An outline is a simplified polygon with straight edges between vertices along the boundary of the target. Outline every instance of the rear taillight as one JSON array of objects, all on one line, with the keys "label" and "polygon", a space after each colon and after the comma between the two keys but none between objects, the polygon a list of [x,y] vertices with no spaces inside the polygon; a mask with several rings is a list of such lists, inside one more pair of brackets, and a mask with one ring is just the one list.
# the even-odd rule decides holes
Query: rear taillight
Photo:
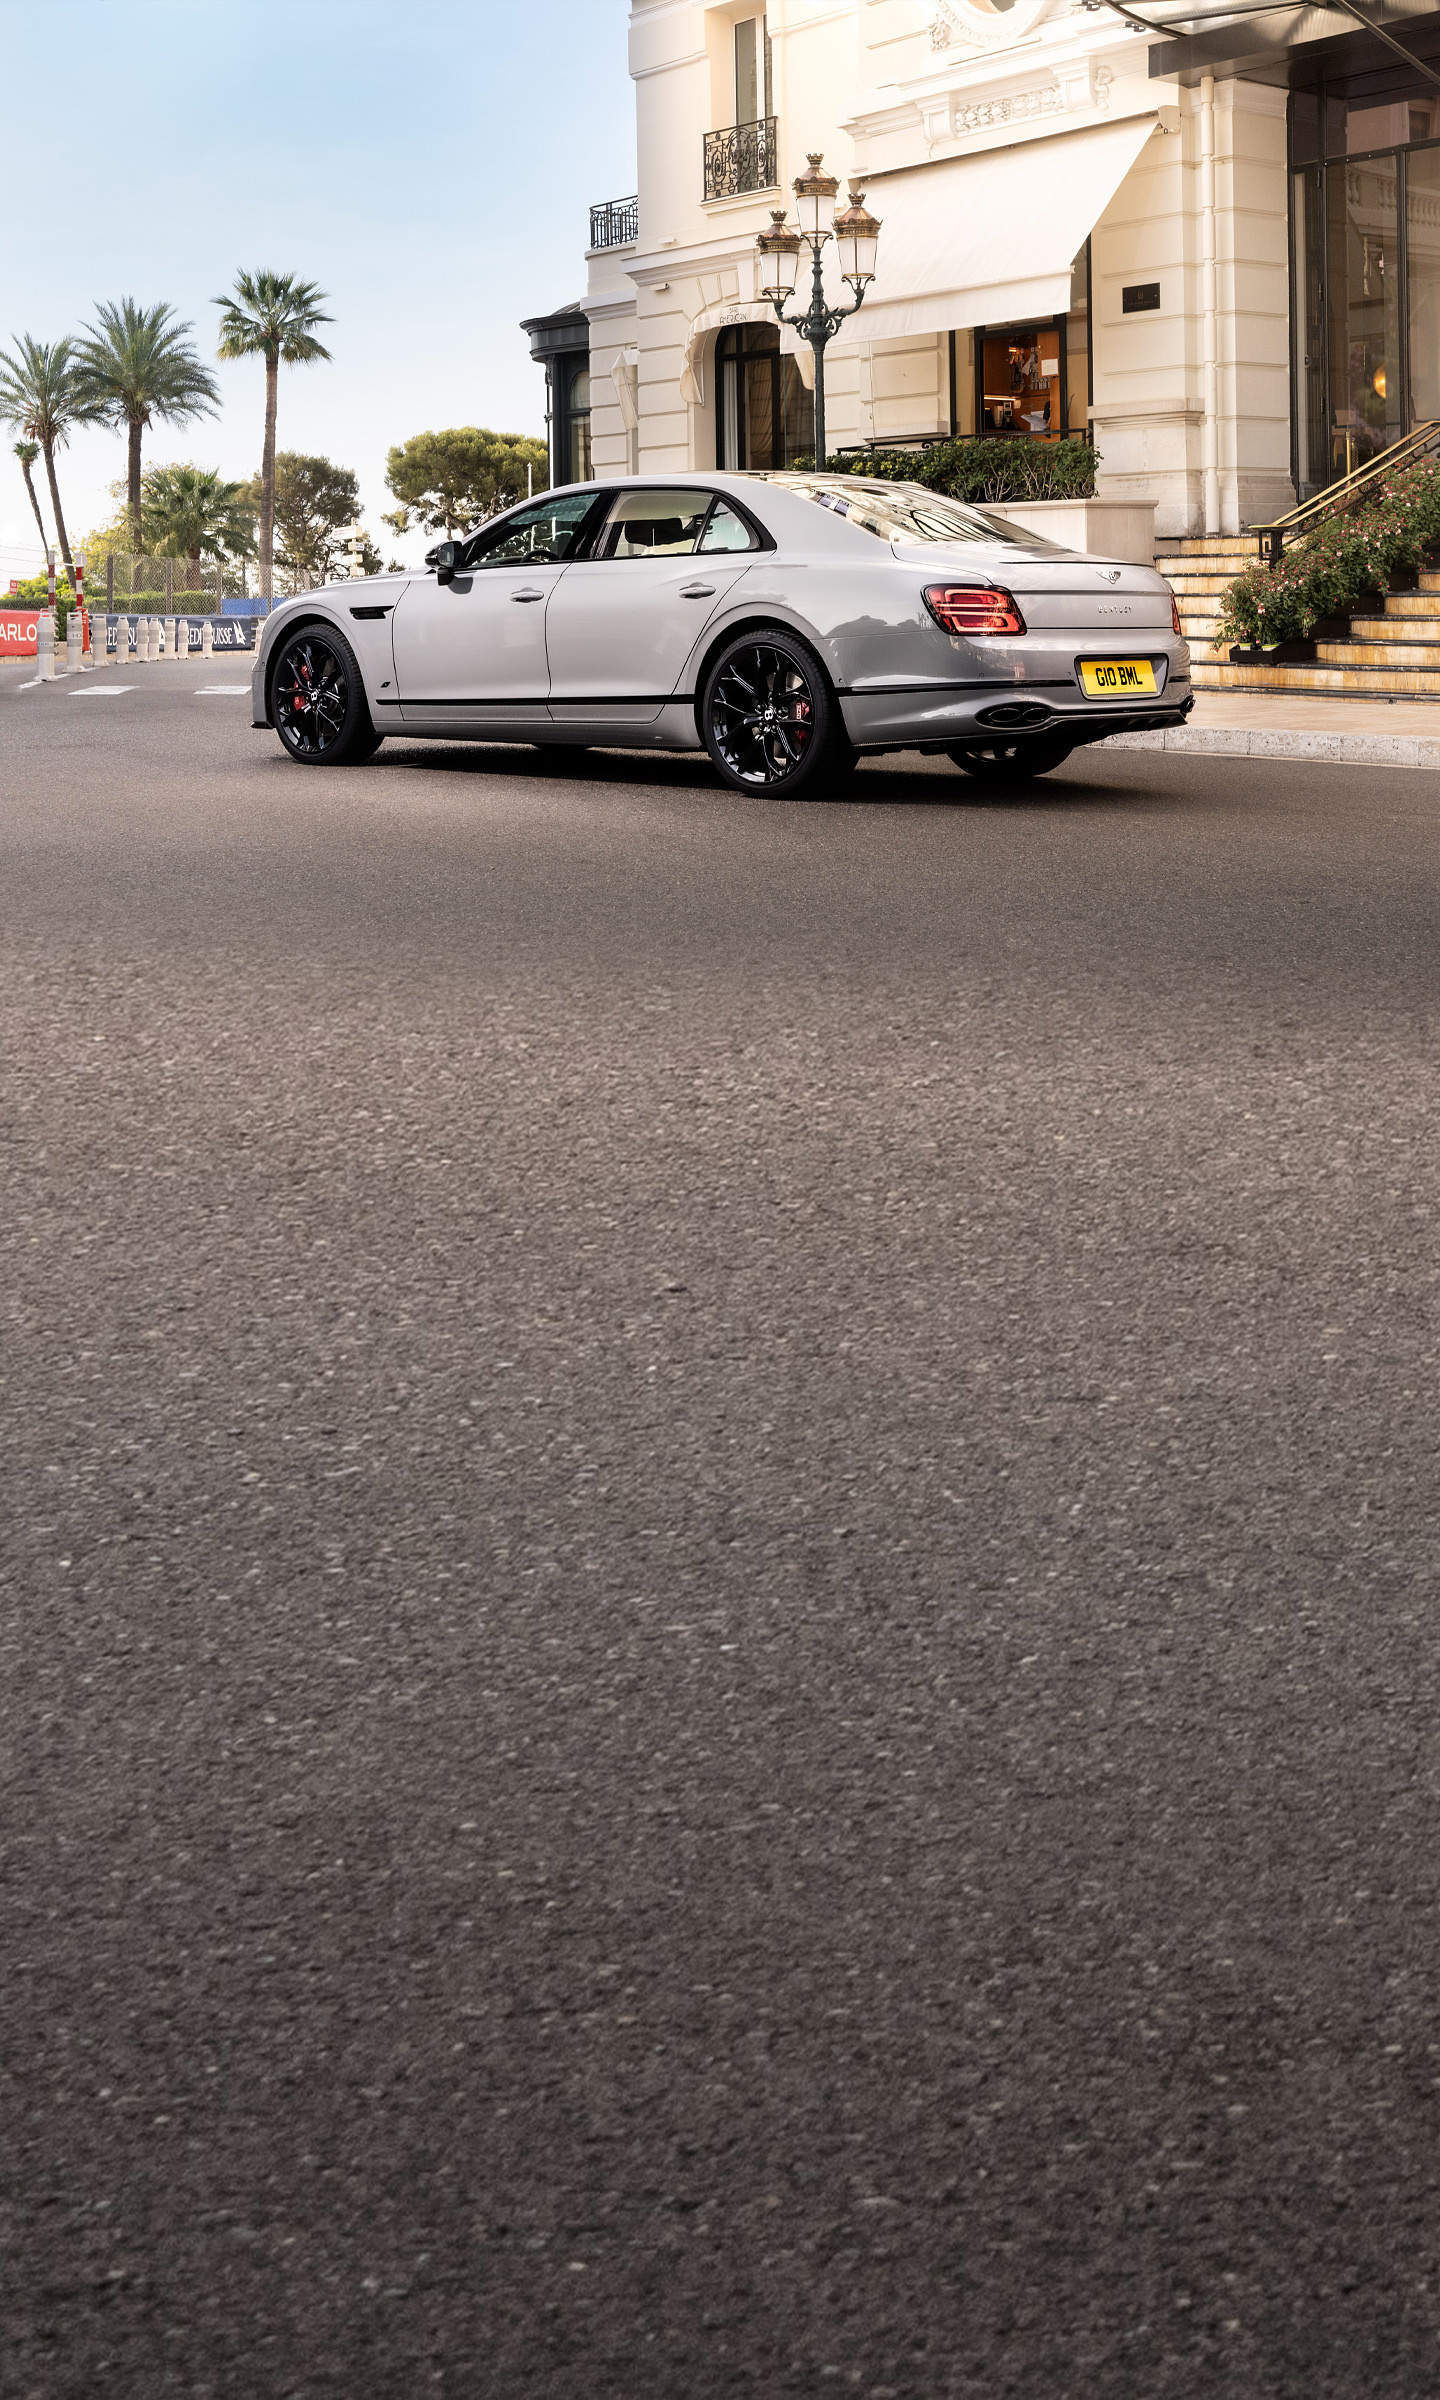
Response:
[{"label": "rear taillight", "polygon": [[1178,601],[1172,590],[1172,623],[1174,634],[1180,638],[1184,638],[1184,629],[1178,608]]},{"label": "rear taillight", "polygon": [[937,585],[925,588],[923,595],[927,609],[946,633],[959,635],[1025,634],[1026,625],[1016,603],[1009,593],[999,588]]}]

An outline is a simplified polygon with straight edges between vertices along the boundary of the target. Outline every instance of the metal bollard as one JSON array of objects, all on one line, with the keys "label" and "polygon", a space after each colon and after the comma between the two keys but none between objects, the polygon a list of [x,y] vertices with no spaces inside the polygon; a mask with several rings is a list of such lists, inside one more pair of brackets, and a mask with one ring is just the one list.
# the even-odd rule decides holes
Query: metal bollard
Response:
[{"label": "metal bollard", "polygon": [[65,646],[65,668],[67,673],[80,673],[83,657],[83,622],[82,613],[78,607],[72,607],[67,615]]},{"label": "metal bollard", "polygon": [[202,620],[200,651],[201,658],[208,661],[213,656],[213,626],[209,618]]},{"label": "metal bollard", "polygon": [[54,680],[55,676],[54,651],[54,618],[48,611],[42,611],[37,618],[37,642],[36,679],[42,681]]}]

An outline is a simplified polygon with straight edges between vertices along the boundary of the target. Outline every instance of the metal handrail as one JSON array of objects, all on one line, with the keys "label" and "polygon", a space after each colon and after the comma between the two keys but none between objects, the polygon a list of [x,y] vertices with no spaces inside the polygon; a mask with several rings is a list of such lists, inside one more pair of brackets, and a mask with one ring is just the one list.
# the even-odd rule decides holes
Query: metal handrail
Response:
[{"label": "metal handrail", "polygon": [[1343,512],[1363,486],[1440,448],[1440,421],[1427,421],[1313,498],[1271,522],[1251,529],[1258,538],[1260,558],[1276,565],[1282,557],[1285,540],[1303,532],[1326,517]]},{"label": "metal handrail", "polygon": [[590,249],[594,251],[632,245],[638,241],[638,195],[590,205]]},{"label": "metal handrail", "polygon": [[705,133],[703,154],[704,196],[706,202],[773,188],[778,184],[778,120],[772,116]]}]

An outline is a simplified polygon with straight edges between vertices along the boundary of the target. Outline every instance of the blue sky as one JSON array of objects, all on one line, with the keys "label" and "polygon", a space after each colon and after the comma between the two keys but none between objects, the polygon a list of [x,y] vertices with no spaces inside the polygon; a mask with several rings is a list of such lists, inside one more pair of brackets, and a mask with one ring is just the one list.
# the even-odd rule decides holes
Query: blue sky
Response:
[{"label": "blue sky", "polygon": [[[517,323],[582,292],[589,203],[635,190],[634,119],[623,0],[94,0],[56,8],[0,0],[8,228],[0,258],[0,347],[22,330],[46,340],[77,329],[101,299],[172,302],[221,382],[221,415],[149,436],[146,461],[192,458],[239,478],[257,470],[263,423],[263,365],[216,363],[217,295],[241,268],[296,272],[329,292],[331,364],[281,369],[278,438],[281,447],[321,452],[359,473],[365,520],[389,557],[384,458],[389,445],[425,428],[468,423],[540,433],[544,383]],[[107,486],[126,471],[122,439],[88,430],[60,458],[61,496],[72,540],[111,515]],[[0,577],[35,572],[39,541],[7,433],[0,448]]]}]

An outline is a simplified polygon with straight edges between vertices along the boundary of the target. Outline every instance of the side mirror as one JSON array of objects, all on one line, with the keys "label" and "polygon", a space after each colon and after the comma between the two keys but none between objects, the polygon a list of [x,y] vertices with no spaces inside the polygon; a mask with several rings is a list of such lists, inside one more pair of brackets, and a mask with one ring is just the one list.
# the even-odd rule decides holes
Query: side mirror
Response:
[{"label": "side mirror", "polygon": [[440,543],[425,554],[425,565],[435,567],[437,583],[443,585],[453,579],[459,564],[461,545],[452,539]]}]

